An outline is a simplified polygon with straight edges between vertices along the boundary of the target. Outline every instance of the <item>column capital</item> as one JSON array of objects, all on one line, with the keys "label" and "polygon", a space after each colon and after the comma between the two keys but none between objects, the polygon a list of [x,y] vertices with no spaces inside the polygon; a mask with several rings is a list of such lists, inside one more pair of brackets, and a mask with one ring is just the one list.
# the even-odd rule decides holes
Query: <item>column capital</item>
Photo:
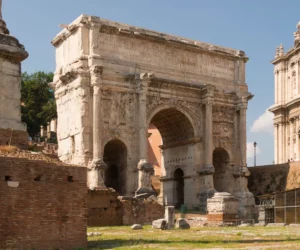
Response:
[{"label": "column capital", "polygon": [[214,93],[216,89],[216,87],[210,84],[206,84],[204,90],[203,89],[204,93],[203,94],[204,98],[209,98],[209,97],[213,98],[214,97]]},{"label": "column capital", "polygon": [[99,86],[101,84],[102,80],[103,66],[97,65],[92,65],[94,66],[90,67],[91,84],[91,86]]}]

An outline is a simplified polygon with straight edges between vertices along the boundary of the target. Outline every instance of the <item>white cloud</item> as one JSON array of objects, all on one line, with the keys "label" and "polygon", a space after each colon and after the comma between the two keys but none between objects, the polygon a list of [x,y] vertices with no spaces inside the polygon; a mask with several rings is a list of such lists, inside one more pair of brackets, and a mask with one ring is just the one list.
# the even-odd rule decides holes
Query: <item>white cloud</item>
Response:
[{"label": "white cloud", "polygon": [[[253,142],[247,142],[247,159],[255,157],[254,156],[254,147]],[[256,155],[260,154],[261,152],[261,148],[260,150],[259,146],[256,146]]]},{"label": "white cloud", "polygon": [[273,117],[274,117],[273,113],[272,113],[267,110],[263,113],[263,114],[256,119],[253,124],[250,131],[254,133],[269,132],[267,133],[273,134]]}]

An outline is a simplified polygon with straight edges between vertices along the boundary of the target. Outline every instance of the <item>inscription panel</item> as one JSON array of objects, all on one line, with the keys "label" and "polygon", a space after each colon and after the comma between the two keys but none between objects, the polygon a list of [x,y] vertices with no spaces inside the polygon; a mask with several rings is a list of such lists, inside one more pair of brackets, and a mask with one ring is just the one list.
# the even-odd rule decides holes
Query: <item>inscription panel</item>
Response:
[{"label": "inscription panel", "polygon": [[175,70],[213,77],[225,79],[232,81],[234,80],[235,64],[234,60],[204,53],[198,53],[178,48],[172,47],[168,44],[162,44],[132,37],[119,36],[114,34],[101,33],[100,38],[100,46],[102,50],[102,54],[120,59],[134,62],[147,64],[163,68],[175,69]]}]

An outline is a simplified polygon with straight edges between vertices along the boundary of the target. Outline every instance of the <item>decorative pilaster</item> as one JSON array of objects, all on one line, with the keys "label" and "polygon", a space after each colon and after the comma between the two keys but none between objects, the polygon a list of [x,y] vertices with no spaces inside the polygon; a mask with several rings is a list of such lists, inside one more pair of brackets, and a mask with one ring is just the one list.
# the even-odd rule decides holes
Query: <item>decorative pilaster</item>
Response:
[{"label": "decorative pilaster", "polygon": [[101,94],[102,72],[102,66],[93,66],[90,71],[91,77],[91,85],[93,89],[93,158],[88,165],[88,187],[92,190],[99,188],[105,188],[104,181],[105,172],[107,168],[106,164],[103,160],[101,135],[102,131],[102,125],[101,118],[102,120],[101,107]]},{"label": "decorative pilaster", "polygon": [[95,65],[99,64],[101,59],[100,50],[100,30],[99,32],[100,26],[97,26],[93,23],[92,23],[89,29],[89,66]]},{"label": "decorative pilaster", "polygon": [[148,135],[147,137],[148,132],[147,119],[146,115],[147,113],[147,97],[148,87],[151,80],[152,74],[146,73],[142,73],[137,75],[135,80],[137,85],[137,88],[139,96],[139,137],[140,159],[137,165],[139,175],[138,180],[138,189],[135,194],[141,194],[146,193],[153,194],[156,192],[152,189],[151,182],[151,177],[154,173],[153,165],[147,162],[147,146],[148,140],[147,142]]}]

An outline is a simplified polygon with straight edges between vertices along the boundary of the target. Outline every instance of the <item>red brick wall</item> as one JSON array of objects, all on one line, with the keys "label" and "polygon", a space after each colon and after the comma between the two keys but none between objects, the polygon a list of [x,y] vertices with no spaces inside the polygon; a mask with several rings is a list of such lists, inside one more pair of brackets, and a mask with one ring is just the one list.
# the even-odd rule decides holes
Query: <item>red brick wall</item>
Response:
[{"label": "red brick wall", "polygon": [[154,201],[147,199],[138,199],[131,197],[124,197],[118,198],[118,193],[112,189],[105,189],[101,190],[89,191],[88,198],[88,226],[111,226],[139,224],[150,224],[154,220],[164,218],[164,210],[163,206]]},{"label": "red brick wall", "polygon": [[106,189],[102,190],[89,190],[88,195],[88,226],[113,226],[122,225],[122,205],[118,198],[118,193],[112,189]]},{"label": "red brick wall", "polygon": [[[87,239],[86,235],[87,219],[86,205],[87,199],[86,174],[86,169],[80,167],[60,166],[42,161],[36,161],[20,158],[4,157],[0,157],[0,249],[69,249],[83,247],[87,247]],[[14,181],[18,181],[20,186],[16,188],[10,187],[5,179],[10,178]],[[68,181],[68,176],[72,176],[73,182]]]},{"label": "red brick wall", "polygon": [[11,145],[12,145],[16,146],[22,149],[27,149],[28,147],[28,133],[25,131],[21,131],[6,129],[0,129],[0,145],[7,145],[10,141]]},{"label": "red brick wall", "polygon": [[151,224],[153,220],[158,220],[156,219],[164,218],[164,207],[156,202],[146,199],[147,200],[141,199],[130,199],[128,200],[122,200],[121,199],[123,212],[122,211],[123,217],[123,225],[142,224]]}]

